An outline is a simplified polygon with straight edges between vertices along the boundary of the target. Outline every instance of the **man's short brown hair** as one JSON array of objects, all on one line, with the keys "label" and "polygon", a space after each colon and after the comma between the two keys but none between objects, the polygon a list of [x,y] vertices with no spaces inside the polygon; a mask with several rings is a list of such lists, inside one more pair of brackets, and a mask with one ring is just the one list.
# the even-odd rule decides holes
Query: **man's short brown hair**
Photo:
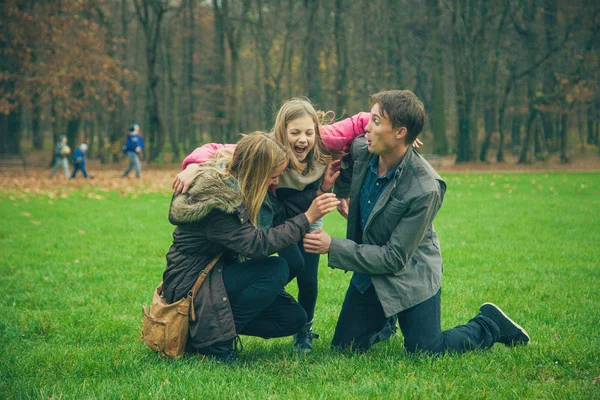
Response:
[{"label": "man's short brown hair", "polygon": [[408,90],[391,90],[389,91],[382,91],[372,95],[370,99],[371,107],[377,104],[385,115],[390,121],[393,128],[406,127],[407,131],[406,144],[412,144],[423,128],[425,116],[424,106],[414,93]]}]

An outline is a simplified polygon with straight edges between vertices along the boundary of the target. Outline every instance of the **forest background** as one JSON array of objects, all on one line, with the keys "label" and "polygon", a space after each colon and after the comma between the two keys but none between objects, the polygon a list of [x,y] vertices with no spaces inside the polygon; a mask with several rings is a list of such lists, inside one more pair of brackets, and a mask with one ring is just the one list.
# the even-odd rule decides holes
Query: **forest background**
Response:
[{"label": "forest background", "polygon": [[53,145],[62,133],[73,147],[85,141],[89,146],[88,158],[107,164],[118,162],[129,125],[140,123],[146,144],[145,160],[150,163],[179,162],[189,151],[205,142],[235,142],[240,132],[270,129],[279,105],[295,96],[308,96],[317,109],[334,111],[336,120],[368,109],[369,95],[383,89],[410,89],[426,104],[428,118],[424,133],[425,153],[452,157],[453,162],[489,161],[527,164],[552,157],[562,164],[581,154],[598,155],[600,107],[599,74],[600,2],[588,0],[428,0],[421,2],[402,0],[208,0],[69,0],[53,1],[5,0],[0,6],[0,151],[2,159],[16,156],[50,159]]}]

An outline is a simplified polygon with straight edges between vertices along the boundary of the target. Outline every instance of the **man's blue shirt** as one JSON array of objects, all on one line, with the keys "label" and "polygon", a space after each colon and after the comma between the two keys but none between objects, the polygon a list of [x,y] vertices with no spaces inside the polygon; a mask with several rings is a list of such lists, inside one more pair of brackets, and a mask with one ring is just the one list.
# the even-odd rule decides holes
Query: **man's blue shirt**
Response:
[{"label": "man's blue shirt", "polygon": [[[378,169],[379,155],[373,155],[370,160],[369,164],[369,168],[363,183],[360,194],[360,204],[361,230],[364,232],[365,227],[371,213],[378,199],[386,187],[393,178],[396,172],[398,165],[381,177],[378,176]],[[365,273],[354,272],[351,282],[362,294],[369,288],[372,283],[370,276]]]}]

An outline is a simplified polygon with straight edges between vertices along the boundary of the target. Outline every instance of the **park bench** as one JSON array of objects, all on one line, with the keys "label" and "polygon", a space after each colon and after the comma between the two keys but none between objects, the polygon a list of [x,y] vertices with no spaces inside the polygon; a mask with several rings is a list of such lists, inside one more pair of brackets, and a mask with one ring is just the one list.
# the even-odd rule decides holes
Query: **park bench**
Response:
[{"label": "park bench", "polygon": [[0,154],[0,169],[3,169],[7,167],[22,167],[25,172],[26,170],[26,161],[25,157],[21,154]]}]

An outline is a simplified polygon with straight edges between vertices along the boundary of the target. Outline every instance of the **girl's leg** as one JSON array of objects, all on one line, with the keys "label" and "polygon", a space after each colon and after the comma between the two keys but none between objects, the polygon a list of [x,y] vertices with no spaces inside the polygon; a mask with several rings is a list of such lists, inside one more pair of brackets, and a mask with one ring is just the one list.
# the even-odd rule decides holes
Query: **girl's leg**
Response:
[{"label": "girl's leg", "polygon": [[287,281],[288,283],[299,275],[303,271],[304,267],[304,260],[302,252],[297,244],[292,245],[279,251],[278,255],[284,259],[288,262],[289,274]]},{"label": "girl's leg", "polygon": [[319,254],[306,253],[301,240],[298,244],[304,263],[304,269],[297,275],[298,289],[298,301],[306,311],[307,317],[309,322],[313,321],[318,293],[318,267],[320,258]]},{"label": "girl's leg", "polygon": [[68,178],[70,177],[70,173],[69,169],[68,162],[67,158],[63,158],[62,163],[63,168],[64,170],[64,174],[66,178]]},{"label": "girl's leg", "polygon": [[305,253],[301,240],[298,244],[304,263],[304,268],[297,278],[298,286],[298,301],[305,311],[307,315],[307,322],[303,328],[295,335],[293,348],[298,351],[309,352],[313,349],[312,340],[320,336],[312,332],[312,325],[318,293],[318,267],[320,256],[317,254]]},{"label": "girl's leg", "polygon": [[136,152],[134,159],[134,165],[136,173],[136,177],[139,179],[141,176],[141,162],[138,154]]},{"label": "girl's leg", "polygon": [[54,177],[62,165],[58,157],[57,158],[53,167],[52,174],[51,172],[51,177]]},{"label": "girl's leg", "polygon": [[131,152],[127,152],[127,155],[129,159],[129,163],[128,167],[124,172],[121,177],[126,177],[130,172],[130,171],[134,169],[135,165],[135,163],[133,157],[132,158],[133,154]]}]

